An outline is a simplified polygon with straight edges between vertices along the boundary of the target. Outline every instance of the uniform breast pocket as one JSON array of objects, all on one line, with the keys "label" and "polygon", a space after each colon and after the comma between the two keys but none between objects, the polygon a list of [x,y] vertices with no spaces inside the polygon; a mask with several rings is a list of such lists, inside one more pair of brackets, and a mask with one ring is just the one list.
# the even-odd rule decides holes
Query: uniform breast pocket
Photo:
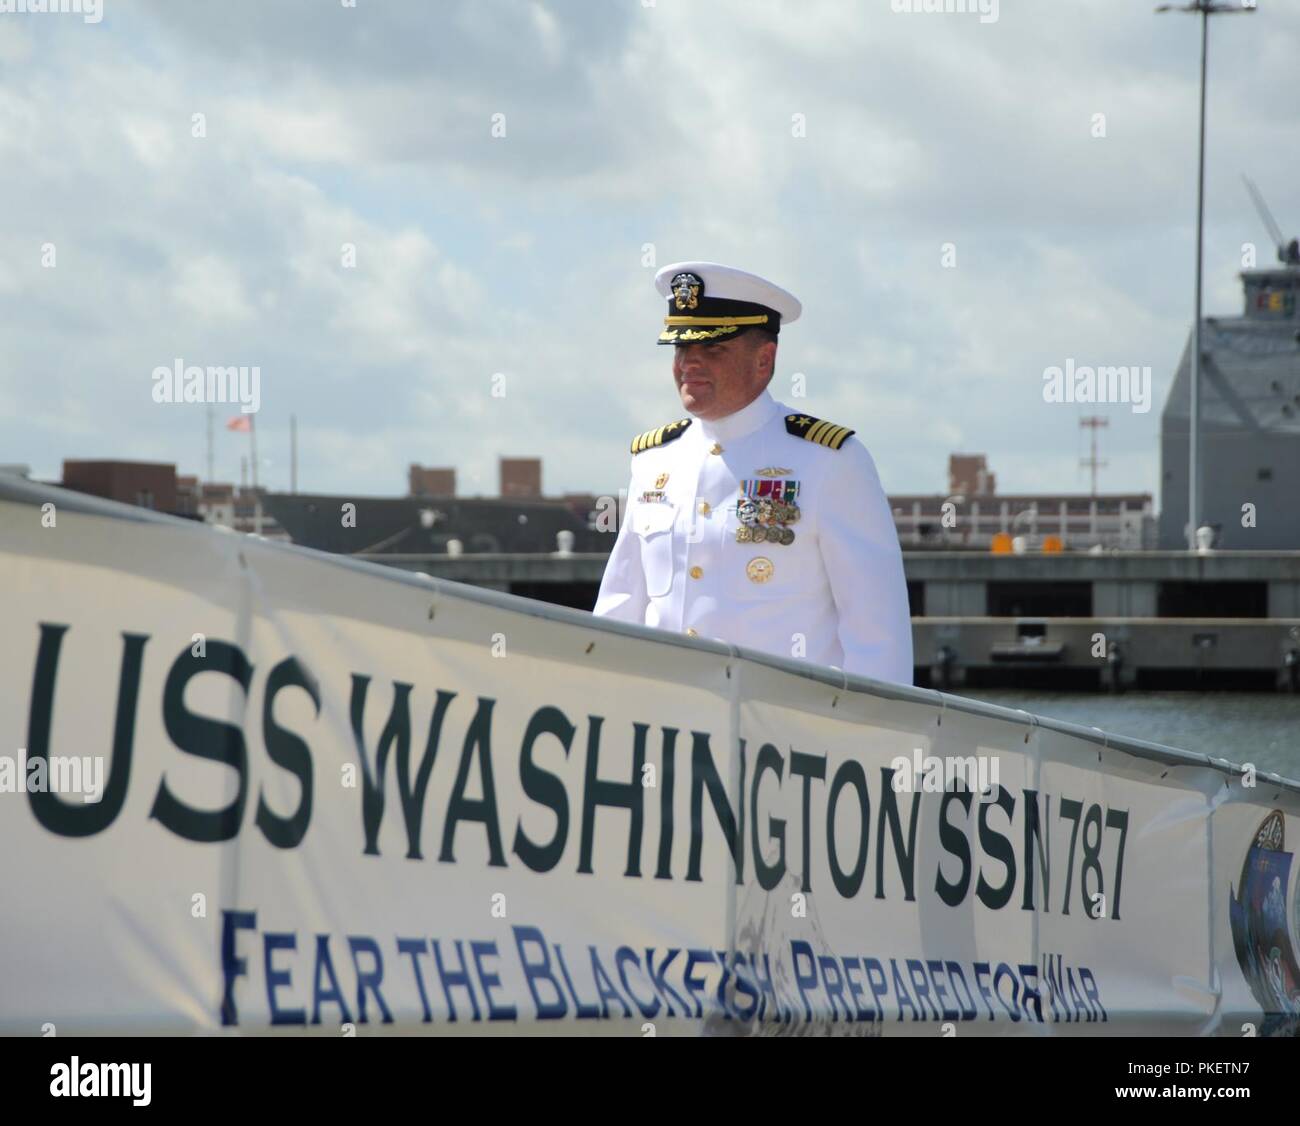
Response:
[{"label": "uniform breast pocket", "polygon": [[633,516],[633,529],[640,540],[642,562],[648,597],[660,597],[667,594],[672,587],[674,566],[673,545],[673,533],[676,516],[676,508],[669,504],[640,504]]}]

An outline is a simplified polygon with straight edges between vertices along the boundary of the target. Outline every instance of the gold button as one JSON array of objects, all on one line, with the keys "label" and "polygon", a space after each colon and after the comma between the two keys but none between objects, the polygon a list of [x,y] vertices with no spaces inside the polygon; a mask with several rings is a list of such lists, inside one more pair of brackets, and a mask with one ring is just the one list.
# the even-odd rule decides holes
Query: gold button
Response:
[{"label": "gold button", "polygon": [[699,505],[699,514],[707,516],[711,513],[711,506],[705,501],[701,501]]},{"label": "gold button", "polygon": [[720,455],[723,451],[723,447],[719,444],[715,442],[711,448],[710,453],[714,455]]},{"label": "gold button", "polygon": [[697,631],[693,628],[687,628],[685,631],[686,635],[693,637],[697,637],[698,635]]},{"label": "gold button", "polygon": [[702,568],[698,566],[695,566],[690,569],[690,576],[695,579],[700,579],[703,574]]}]

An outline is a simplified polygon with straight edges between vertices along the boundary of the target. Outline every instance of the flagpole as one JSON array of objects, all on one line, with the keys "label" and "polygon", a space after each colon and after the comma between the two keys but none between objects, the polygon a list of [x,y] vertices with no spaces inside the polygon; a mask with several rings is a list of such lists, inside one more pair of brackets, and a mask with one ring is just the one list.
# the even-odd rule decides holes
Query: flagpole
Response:
[{"label": "flagpole", "polygon": [[248,417],[249,423],[252,487],[255,493],[258,485],[257,458],[257,454],[255,430],[255,416],[249,413]]},{"label": "flagpole", "polygon": [[1198,14],[1202,17],[1200,65],[1198,159],[1193,338],[1190,360],[1188,479],[1188,513],[1187,536],[1189,550],[1198,551],[1197,531],[1201,525],[1203,497],[1201,486],[1201,390],[1203,359],[1202,346],[1202,298],[1204,183],[1206,116],[1206,83],[1209,15],[1251,13],[1256,10],[1254,0],[1238,0],[1240,6],[1227,0],[1189,0],[1184,5],[1162,3],[1155,9],[1157,13],[1174,10]]},{"label": "flagpole", "polygon": [[262,531],[262,509],[260,493],[258,486],[258,466],[255,424],[255,413],[248,413],[252,468],[252,486],[255,501],[254,518],[254,534],[261,535]]}]

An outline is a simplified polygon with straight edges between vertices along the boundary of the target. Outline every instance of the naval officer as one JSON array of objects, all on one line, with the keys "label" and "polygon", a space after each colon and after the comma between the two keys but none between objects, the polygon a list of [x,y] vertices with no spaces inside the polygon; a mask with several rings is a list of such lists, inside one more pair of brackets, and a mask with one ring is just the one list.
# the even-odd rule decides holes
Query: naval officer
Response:
[{"label": "naval officer", "polygon": [[872,458],[852,430],[777,401],[769,394],[780,329],[798,318],[802,306],[790,293],[755,275],[712,262],[681,262],[659,269],[654,284],[668,304],[659,343],[673,346],[673,377],[686,415],[646,431],[633,439],[628,501],[593,613],[778,654],[881,680],[911,684],[913,669],[908,599],[897,533]]}]

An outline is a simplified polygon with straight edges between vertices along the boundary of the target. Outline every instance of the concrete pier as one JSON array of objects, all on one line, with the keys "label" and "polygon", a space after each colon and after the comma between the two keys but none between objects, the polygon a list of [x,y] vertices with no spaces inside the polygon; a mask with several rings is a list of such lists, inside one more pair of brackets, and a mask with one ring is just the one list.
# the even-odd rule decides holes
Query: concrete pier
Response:
[{"label": "concrete pier", "polygon": [[[1300,552],[1127,552],[1003,555],[978,552],[904,552],[913,623],[917,681],[939,687],[978,683],[1020,683],[1028,679],[1116,690],[1134,686],[1250,685],[1295,690],[1300,672]],[[607,556],[602,553],[561,554],[375,555],[373,561],[478,586],[585,609],[593,604]]]}]

